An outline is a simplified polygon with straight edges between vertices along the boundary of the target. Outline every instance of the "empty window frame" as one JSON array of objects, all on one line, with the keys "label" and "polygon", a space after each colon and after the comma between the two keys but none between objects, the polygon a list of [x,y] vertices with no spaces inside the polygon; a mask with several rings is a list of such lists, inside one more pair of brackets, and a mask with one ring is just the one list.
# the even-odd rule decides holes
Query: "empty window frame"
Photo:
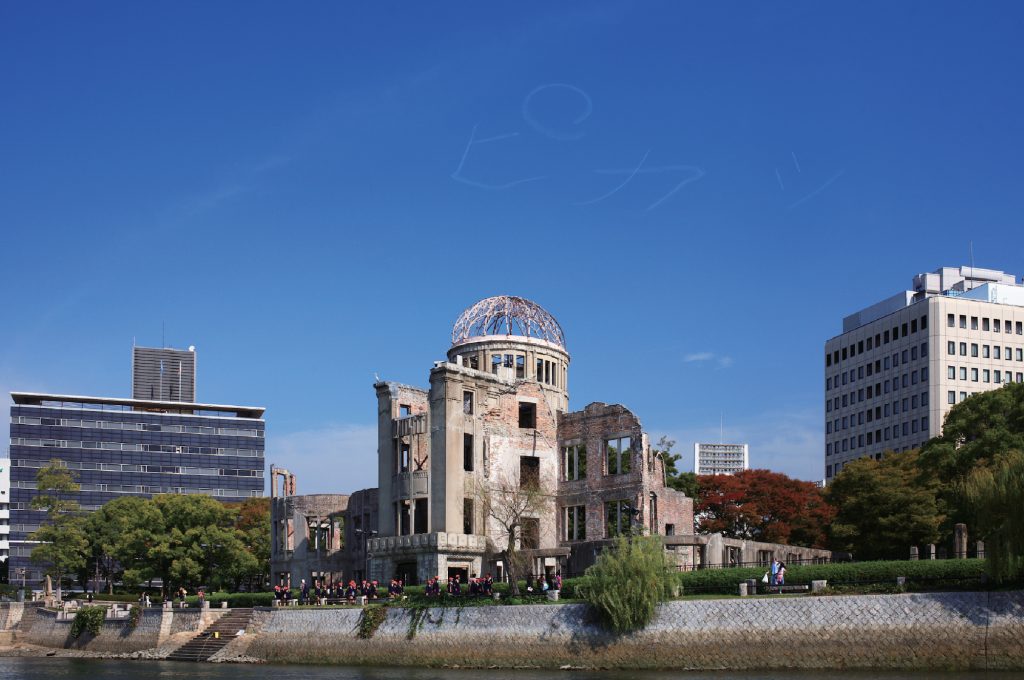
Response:
[{"label": "empty window frame", "polygon": [[540,482],[540,461],[539,457],[533,456],[520,456],[520,488],[538,487]]},{"label": "empty window frame", "polygon": [[571,506],[564,508],[564,540],[571,541],[580,541],[586,539],[586,517],[585,506],[580,505],[578,506]]},{"label": "empty window frame", "polygon": [[605,450],[606,474],[610,475],[617,474],[624,474],[630,472],[631,466],[631,458],[632,450],[630,437],[624,436],[605,440]]},{"label": "empty window frame", "polygon": [[473,500],[465,497],[463,505],[463,534],[474,534],[474,505]]},{"label": "empty window frame", "polygon": [[474,413],[474,393],[471,391],[463,391],[463,412],[470,415]]},{"label": "empty window frame", "polygon": [[466,433],[468,434],[464,434],[464,471],[471,472],[474,470],[474,435]]},{"label": "empty window frame", "polygon": [[631,533],[632,519],[634,514],[634,510],[629,500],[619,500],[607,501],[605,504],[605,515],[606,537],[610,538],[622,535],[628,535]]},{"label": "empty window frame", "polygon": [[519,402],[518,407],[519,411],[518,418],[519,427],[530,429],[536,428],[536,416],[537,404],[529,402]]},{"label": "empty window frame", "polygon": [[587,463],[586,458],[586,448],[585,444],[574,444],[563,447],[563,480],[570,481],[586,478]]}]

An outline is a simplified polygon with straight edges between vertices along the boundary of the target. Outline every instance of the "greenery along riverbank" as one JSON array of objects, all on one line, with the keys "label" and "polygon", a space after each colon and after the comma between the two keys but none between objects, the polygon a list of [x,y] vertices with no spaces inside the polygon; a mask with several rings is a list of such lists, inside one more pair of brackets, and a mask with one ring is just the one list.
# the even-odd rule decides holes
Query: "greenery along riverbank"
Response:
[{"label": "greenery along riverbank", "polygon": [[[917,592],[943,590],[984,590],[996,585],[985,578],[984,559],[954,560],[888,561],[807,565],[797,565],[787,568],[787,584],[808,585],[814,580],[827,580],[830,592],[859,593]],[[761,567],[698,570],[673,574],[678,589],[669,595],[678,598],[737,596],[739,582],[749,579],[760,580],[765,570]],[[461,606],[498,606],[513,604],[548,603],[547,597],[542,593],[524,594],[517,598],[508,597],[508,583],[494,583],[494,589],[501,599],[465,596],[453,597],[444,594],[439,598],[426,598],[423,586],[407,586],[404,591],[407,599],[391,603],[395,606],[416,606],[445,603]],[[227,602],[229,607],[273,606],[273,592],[241,593],[212,592],[206,596],[212,607],[219,607],[221,602]],[[561,601],[584,601],[584,578],[564,579],[560,596]],[[139,599],[137,592],[98,596],[104,601],[135,602]],[[198,597],[190,596],[185,601],[191,606],[198,605]],[[903,586],[897,586],[897,577],[905,577]],[[520,582],[520,592],[526,593],[526,583]],[[1004,584],[998,587],[1003,589],[1013,584]]]}]

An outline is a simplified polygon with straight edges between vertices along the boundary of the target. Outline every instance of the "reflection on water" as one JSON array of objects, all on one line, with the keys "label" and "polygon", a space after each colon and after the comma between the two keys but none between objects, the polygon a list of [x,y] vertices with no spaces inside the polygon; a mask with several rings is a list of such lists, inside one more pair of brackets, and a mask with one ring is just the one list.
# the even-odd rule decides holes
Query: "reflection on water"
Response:
[{"label": "reflection on water", "polygon": [[672,680],[682,678],[686,680],[923,680],[934,677],[961,680],[1024,680],[1024,673],[1008,672],[955,672],[945,673],[927,672],[791,671],[734,672],[669,672],[470,670],[405,668],[373,668],[326,666],[273,666],[101,660],[56,658],[0,658],[0,680],[64,679],[68,678],[96,680],[135,680],[139,678],[225,680],[265,679],[271,674],[275,680],[428,680],[564,680],[623,680],[635,678],[642,680]]}]

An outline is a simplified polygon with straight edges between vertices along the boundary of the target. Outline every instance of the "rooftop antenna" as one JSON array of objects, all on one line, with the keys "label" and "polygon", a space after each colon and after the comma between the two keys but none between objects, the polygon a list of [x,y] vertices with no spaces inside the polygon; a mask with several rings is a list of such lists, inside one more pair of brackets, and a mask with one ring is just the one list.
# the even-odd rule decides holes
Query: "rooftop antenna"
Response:
[{"label": "rooftop antenna", "polygon": [[162,348],[166,348],[167,346],[165,340],[165,322],[162,321]]},{"label": "rooftop antenna", "polygon": [[724,444],[724,413],[720,411],[720,444]]},{"label": "rooftop antenna", "polygon": [[969,243],[970,256],[972,285],[971,287],[973,290],[973,281],[975,277],[974,267],[973,244],[973,239]]}]

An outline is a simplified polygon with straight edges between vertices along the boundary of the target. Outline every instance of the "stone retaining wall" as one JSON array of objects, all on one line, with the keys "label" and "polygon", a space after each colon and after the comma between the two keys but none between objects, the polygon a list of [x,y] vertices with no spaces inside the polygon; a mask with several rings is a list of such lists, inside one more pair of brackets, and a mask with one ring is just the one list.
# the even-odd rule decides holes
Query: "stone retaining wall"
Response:
[{"label": "stone retaining wall", "polygon": [[1024,592],[1004,593],[955,593],[679,601],[663,605],[652,625],[640,633],[618,637],[604,632],[583,605],[477,607],[419,610],[392,608],[371,639],[358,639],[359,609],[257,611],[253,637],[246,641],[244,654],[267,661],[282,662],[438,666],[578,666],[635,669],[905,668],[922,669],[1024,669]]},{"label": "stone retaining wall", "polygon": [[153,608],[143,610],[136,627],[132,630],[128,619],[108,620],[103,623],[100,634],[94,636],[86,632],[76,639],[70,636],[71,620],[59,620],[56,612],[30,605],[26,606],[19,603],[8,603],[0,607],[0,621],[3,625],[1,630],[14,632],[13,642],[22,643],[58,649],[68,648],[81,649],[95,652],[119,654],[154,649],[177,633],[193,634],[201,631],[211,622],[223,615],[224,611],[168,610]]}]

